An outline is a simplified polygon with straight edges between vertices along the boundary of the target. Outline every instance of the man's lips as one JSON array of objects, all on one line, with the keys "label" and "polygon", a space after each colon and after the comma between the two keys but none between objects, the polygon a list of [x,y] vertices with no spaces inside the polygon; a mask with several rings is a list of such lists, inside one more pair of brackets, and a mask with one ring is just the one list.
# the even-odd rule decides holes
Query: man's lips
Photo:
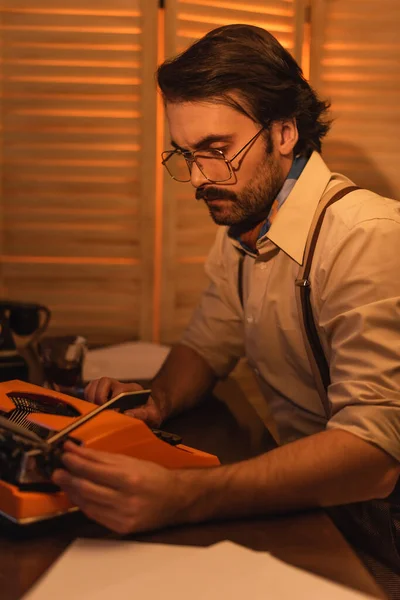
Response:
[{"label": "man's lips", "polygon": [[196,200],[203,200],[207,203],[215,201],[222,201],[226,200],[235,201],[236,199],[236,195],[226,190],[222,190],[217,188],[198,188],[196,191]]},{"label": "man's lips", "polygon": [[227,198],[215,198],[211,199],[207,199],[204,201],[208,204],[224,202],[232,202],[232,200]]}]

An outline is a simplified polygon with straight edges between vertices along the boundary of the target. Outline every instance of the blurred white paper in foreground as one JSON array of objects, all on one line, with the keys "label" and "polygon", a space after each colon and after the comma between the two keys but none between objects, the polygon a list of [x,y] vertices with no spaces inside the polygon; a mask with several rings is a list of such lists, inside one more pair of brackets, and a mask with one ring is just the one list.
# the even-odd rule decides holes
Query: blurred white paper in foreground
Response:
[{"label": "blurred white paper in foreground", "polygon": [[83,369],[83,378],[85,382],[105,376],[114,378],[120,380],[135,380],[151,379],[155,376],[168,354],[170,349],[169,347],[151,343],[143,342],[129,342],[97,349],[90,350],[87,352]]},{"label": "blurred white paper in foreground", "polygon": [[223,542],[207,548],[139,543],[126,541],[76,540],[23,600],[109,600],[114,597],[123,600],[135,598],[142,600],[175,600],[179,597],[191,600],[218,600],[225,598],[240,600],[247,598],[254,600],[330,600],[365,600],[369,597],[289,565],[264,552],[256,552],[229,542]]}]

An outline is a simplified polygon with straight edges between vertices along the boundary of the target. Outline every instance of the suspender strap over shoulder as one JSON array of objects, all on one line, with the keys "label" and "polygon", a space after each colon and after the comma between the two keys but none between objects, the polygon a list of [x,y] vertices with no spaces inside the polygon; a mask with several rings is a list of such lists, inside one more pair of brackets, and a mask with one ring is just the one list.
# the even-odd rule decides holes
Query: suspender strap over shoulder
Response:
[{"label": "suspender strap over shoulder", "polygon": [[244,255],[244,252],[239,250],[238,253],[239,253],[238,260],[238,293],[240,302],[242,309],[244,306],[244,300],[243,279]]},{"label": "suspender strap over shoulder", "polygon": [[[345,184],[339,184],[328,193],[323,196],[319,204],[310,229],[306,245],[303,263],[300,267],[297,278],[295,281],[297,305],[300,325],[309,361],[317,388],[326,414],[329,419],[330,409],[327,394],[327,390],[330,383],[330,370],[320,340],[313,316],[311,301],[311,287],[310,274],[314,253],[326,211],[330,206],[351,192],[360,189],[356,186],[349,186]],[[243,291],[243,272],[244,252],[239,251],[238,264],[238,293],[241,306],[244,306]]]},{"label": "suspender strap over shoulder", "polygon": [[327,389],[330,383],[330,370],[320,340],[314,319],[311,302],[311,289],[310,272],[315,249],[326,211],[331,205],[340,200],[349,193],[358,189],[358,186],[348,186],[341,184],[339,191],[337,186],[329,193],[324,195],[320,202],[314,217],[307,241],[303,263],[299,270],[295,283],[296,287],[296,297],[300,319],[301,328],[309,360],[326,415],[329,417],[330,411],[327,395]]}]

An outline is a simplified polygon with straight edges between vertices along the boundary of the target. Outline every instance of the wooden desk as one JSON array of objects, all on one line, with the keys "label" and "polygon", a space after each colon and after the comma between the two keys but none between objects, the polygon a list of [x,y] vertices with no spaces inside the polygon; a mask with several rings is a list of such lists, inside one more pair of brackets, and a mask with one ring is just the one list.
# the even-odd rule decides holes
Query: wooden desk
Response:
[{"label": "wooden desk", "polygon": [[[385,598],[382,592],[323,510],[282,517],[243,520],[177,527],[153,533],[131,536],[132,540],[204,546],[228,539],[253,549],[268,551],[287,562],[377,597]],[[2,600],[18,600],[76,537],[97,537],[112,539],[118,537],[78,513],[62,519],[53,521],[35,530],[17,533],[0,525],[0,596]],[[209,400],[198,408],[169,422],[164,429],[183,435],[185,443],[216,454],[225,463],[254,456],[273,447],[274,442],[253,409],[239,394],[231,393],[229,401]]]}]

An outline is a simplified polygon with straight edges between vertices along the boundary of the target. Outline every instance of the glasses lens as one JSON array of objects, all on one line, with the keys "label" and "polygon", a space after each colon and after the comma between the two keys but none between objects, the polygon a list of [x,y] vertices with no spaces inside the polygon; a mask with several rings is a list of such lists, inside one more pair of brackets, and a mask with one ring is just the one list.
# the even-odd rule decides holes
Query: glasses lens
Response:
[{"label": "glasses lens", "polygon": [[[231,172],[228,164],[222,152],[218,151],[194,152],[195,162],[202,173],[209,181],[217,183],[226,181],[231,178]],[[182,153],[174,151],[168,152],[162,152],[162,161],[171,176],[176,180],[182,182],[189,182],[191,178],[191,169],[192,163],[189,158],[189,164]]]},{"label": "glasses lens", "polygon": [[170,175],[176,180],[182,182],[186,182],[190,181],[190,172],[189,167],[186,161],[181,153],[177,152],[163,152],[162,155],[163,164],[167,169]]},{"label": "glasses lens", "polygon": [[216,151],[208,151],[206,152],[196,152],[195,157],[196,163],[203,174],[208,180],[215,182],[220,182],[227,181],[232,176],[228,165],[222,152]]}]

